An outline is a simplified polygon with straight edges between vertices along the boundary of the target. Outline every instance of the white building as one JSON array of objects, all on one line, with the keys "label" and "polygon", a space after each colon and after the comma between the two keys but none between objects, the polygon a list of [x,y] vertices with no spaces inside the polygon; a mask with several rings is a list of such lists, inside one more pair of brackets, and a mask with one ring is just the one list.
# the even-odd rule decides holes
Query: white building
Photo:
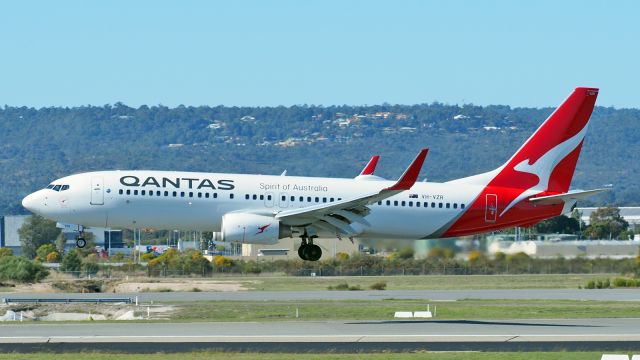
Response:
[{"label": "white building", "polygon": [[496,241],[490,244],[488,249],[489,253],[493,255],[500,252],[510,255],[522,252],[534,258],[554,258],[558,257],[571,258],[581,257],[592,258],[611,258],[615,259],[630,258],[634,258],[639,255],[640,247],[640,241],[636,240],[580,240],[576,241],[558,241],[554,242],[546,241]]}]

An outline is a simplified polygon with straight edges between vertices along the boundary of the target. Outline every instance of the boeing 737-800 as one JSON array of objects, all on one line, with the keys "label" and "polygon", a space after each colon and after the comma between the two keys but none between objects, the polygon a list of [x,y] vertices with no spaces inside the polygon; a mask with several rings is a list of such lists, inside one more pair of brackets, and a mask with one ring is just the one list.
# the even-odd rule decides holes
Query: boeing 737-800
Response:
[{"label": "boeing 737-800", "polygon": [[[283,238],[297,236],[302,239],[298,253],[302,259],[315,261],[321,257],[321,248],[313,241],[318,237],[342,236],[375,239],[427,239],[453,237],[489,232],[509,227],[532,225],[545,219],[569,212],[578,200],[604,190],[568,191],[598,93],[596,88],[577,88],[549,117],[506,163],[493,171],[442,183],[416,182],[428,150],[423,148],[398,181],[388,181],[372,174],[378,159],[375,155],[356,179],[159,171],[105,171],[77,174],[55,180],[48,186],[25,197],[22,203],[29,211],[60,222],[76,224],[85,227],[178,229],[212,231],[217,241],[265,244],[273,244]],[[84,246],[84,240],[79,236],[77,246]]]}]

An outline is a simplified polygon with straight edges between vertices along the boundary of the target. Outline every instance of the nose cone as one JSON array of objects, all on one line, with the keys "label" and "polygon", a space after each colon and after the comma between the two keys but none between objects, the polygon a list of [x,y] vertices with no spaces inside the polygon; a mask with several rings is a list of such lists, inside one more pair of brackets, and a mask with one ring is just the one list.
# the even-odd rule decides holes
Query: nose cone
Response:
[{"label": "nose cone", "polygon": [[27,195],[22,201],[22,206],[28,210],[35,213],[37,212],[41,205],[39,199],[38,192]]}]

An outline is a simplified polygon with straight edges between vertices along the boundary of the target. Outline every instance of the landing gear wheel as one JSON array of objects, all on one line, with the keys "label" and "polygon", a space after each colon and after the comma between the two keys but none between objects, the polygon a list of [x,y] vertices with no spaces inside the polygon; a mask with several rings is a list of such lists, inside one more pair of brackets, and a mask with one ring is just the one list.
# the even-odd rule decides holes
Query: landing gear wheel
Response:
[{"label": "landing gear wheel", "polygon": [[318,261],[321,257],[322,256],[322,252],[321,248],[317,245],[313,244],[309,244],[302,249],[302,252],[306,260],[313,261]]},{"label": "landing gear wheel", "polygon": [[86,245],[86,240],[83,238],[81,237],[76,239],[76,246],[79,248],[84,248]]},{"label": "landing gear wheel", "polygon": [[305,251],[306,249],[309,245],[303,243],[303,244],[299,247],[298,252],[299,257],[303,260],[308,260],[305,255]]}]

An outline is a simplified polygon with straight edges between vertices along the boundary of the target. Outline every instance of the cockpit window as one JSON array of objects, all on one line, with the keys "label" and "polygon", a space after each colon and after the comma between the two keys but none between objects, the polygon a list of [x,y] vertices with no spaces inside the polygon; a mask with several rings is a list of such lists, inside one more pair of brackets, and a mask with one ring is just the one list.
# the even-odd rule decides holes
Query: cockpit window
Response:
[{"label": "cockpit window", "polygon": [[49,189],[53,189],[54,188],[54,184],[50,184],[45,188]]},{"label": "cockpit window", "polygon": [[55,185],[53,188],[54,191],[60,191],[61,185]]},{"label": "cockpit window", "polygon": [[59,191],[64,191],[69,189],[69,185],[62,185],[61,190]]}]

